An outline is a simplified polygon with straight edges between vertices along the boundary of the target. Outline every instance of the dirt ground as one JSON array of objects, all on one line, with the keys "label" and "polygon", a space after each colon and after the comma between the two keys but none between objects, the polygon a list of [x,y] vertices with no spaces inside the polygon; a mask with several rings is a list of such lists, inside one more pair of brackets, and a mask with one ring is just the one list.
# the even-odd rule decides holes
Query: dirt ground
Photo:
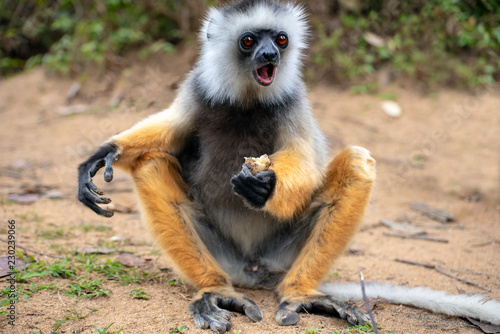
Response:
[{"label": "dirt ground", "polygon": [[[410,286],[425,286],[453,293],[482,293],[500,300],[500,95],[498,89],[484,89],[472,94],[444,89],[424,94],[411,88],[411,84],[387,86],[375,95],[357,95],[325,85],[310,87],[310,98],[317,120],[329,139],[332,155],[350,143],[368,148],[377,162],[377,181],[364,223],[349,251],[334,264],[327,281],[357,282],[359,265],[367,281],[383,281]],[[1,240],[7,238],[7,220],[16,220],[16,244],[45,254],[71,256],[76,248],[102,246],[129,251],[149,261],[153,270],[171,267],[153,243],[135,208],[136,201],[131,180],[126,174],[116,171],[114,182],[106,185],[100,172],[94,181],[113,199],[116,208],[129,209],[130,213],[117,213],[110,219],[98,216],[76,201],[76,167],[104,140],[168,105],[175,95],[177,87],[196,56],[191,49],[174,55],[153,57],[145,61],[131,57],[119,67],[103,74],[91,73],[79,78],[83,85],[74,98],[68,101],[68,93],[75,80],[48,76],[40,68],[0,81],[0,189]],[[161,271],[158,279],[124,286],[110,280],[102,285],[114,294],[107,297],[78,299],[53,290],[42,290],[16,303],[16,328],[9,327],[5,314],[0,316],[0,333],[52,333],[57,319],[68,319],[74,310],[89,316],[65,321],[56,333],[95,333],[94,326],[105,327],[114,322],[108,333],[123,328],[122,333],[170,333],[172,328],[186,326],[183,333],[201,333],[187,313],[187,308],[194,291],[183,284],[170,285],[167,281],[179,278],[175,271]],[[481,333],[466,320],[431,313],[410,307],[382,303],[375,307],[374,314],[384,333]],[[330,316],[303,314],[297,326],[278,327],[274,319],[279,300],[272,291],[242,290],[264,310],[264,320],[254,324],[245,316],[233,313],[233,329],[240,333],[305,333],[307,329],[317,329],[316,333],[346,332],[346,322]],[[430,237],[446,239],[448,243],[390,237],[385,234],[394,232],[379,223],[383,218],[409,222],[425,229]],[[456,218],[456,222],[441,224],[410,209],[412,201],[420,201],[447,211]],[[488,288],[490,292],[462,282],[431,269],[395,262],[396,258],[434,264],[455,275]],[[402,117],[392,119],[381,110],[383,98],[395,99],[403,109]],[[34,203],[21,205],[8,200],[8,195],[38,192],[42,194]],[[31,282],[57,284],[64,290],[70,280],[45,277]],[[142,287],[150,296],[149,300],[132,299],[129,290]],[[54,259],[24,250],[38,260],[49,262]],[[47,190],[58,190],[60,199],[47,198]],[[0,241],[0,255],[7,256],[7,244]],[[118,253],[99,256],[115,260]],[[78,109],[85,112],[62,115]],[[0,281],[2,288],[7,284],[3,277]]]}]

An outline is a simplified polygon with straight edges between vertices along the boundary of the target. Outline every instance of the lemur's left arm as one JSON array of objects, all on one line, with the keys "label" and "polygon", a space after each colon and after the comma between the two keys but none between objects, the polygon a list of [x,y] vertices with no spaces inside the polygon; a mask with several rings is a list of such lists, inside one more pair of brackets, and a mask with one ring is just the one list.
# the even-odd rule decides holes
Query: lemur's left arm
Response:
[{"label": "lemur's left arm", "polygon": [[306,118],[289,126],[283,124],[278,130],[277,151],[269,156],[272,166],[269,170],[252,175],[245,165],[240,173],[232,178],[233,188],[235,192],[243,197],[249,206],[268,212],[281,220],[291,219],[309,206],[314,192],[323,183],[324,160],[325,150],[322,135],[312,118]]},{"label": "lemur's left arm", "polygon": [[326,153],[324,152],[317,152],[313,139],[302,139],[291,141],[280,150],[269,157],[274,165],[270,168],[276,173],[276,185],[273,193],[270,197],[263,209],[280,219],[290,219],[307,207],[308,207],[311,201],[313,193],[321,184],[323,179],[323,166],[318,160],[318,153]]}]

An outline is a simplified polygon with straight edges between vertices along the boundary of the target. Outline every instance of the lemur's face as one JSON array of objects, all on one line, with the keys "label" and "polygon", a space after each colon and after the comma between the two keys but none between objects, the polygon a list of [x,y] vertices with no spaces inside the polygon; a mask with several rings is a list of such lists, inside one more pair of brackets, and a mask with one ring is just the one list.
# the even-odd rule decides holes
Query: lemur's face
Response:
[{"label": "lemur's face", "polygon": [[272,84],[274,80],[282,55],[289,44],[287,33],[283,31],[263,30],[248,31],[241,34],[238,42],[241,54],[241,61],[246,64],[242,66],[249,66],[252,70],[253,77],[261,86],[268,86]]},{"label": "lemur's face", "polygon": [[205,95],[211,101],[248,102],[252,101],[279,102],[297,92],[297,87],[301,85],[301,68],[303,52],[307,47],[308,25],[304,8],[278,1],[262,0],[240,1],[236,6],[228,6],[217,9],[211,9],[204,23],[199,37],[202,45],[198,67],[198,79]]}]

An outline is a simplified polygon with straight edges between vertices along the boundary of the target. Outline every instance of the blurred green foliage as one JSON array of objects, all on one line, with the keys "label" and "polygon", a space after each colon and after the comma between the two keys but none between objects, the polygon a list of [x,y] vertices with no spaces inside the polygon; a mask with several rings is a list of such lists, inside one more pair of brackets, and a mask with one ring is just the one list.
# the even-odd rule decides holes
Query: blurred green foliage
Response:
[{"label": "blurred green foliage", "polygon": [[173,51],[172,44],[181,39],[182,35],[174,12],[184,5],[183,1],[169,0],[154,0],[144,1],[122,0],[106,0],[102,1],[84,0],[4,0],[0,10],[0,73],[6,74],[43,63],[51,69],[64,73],[77,72],[89,63],[105,64],[111,58],[133,48],[142,47],[144,52],[165,51]]},{"label": "blurred green foliage", "polygon": [[359,1],[360,5],[356,10],[339,7],[332,10],[337,12],[313,21],[319,37],[313,44],[313,74],[321,73],[338,82],[357,83],[361,80],[368,80],[367,84],[358,87],[369,89],[376,89],[375,72],[383,68],[388,68],[393,75],[406,76],[430,86],[437,84],[445,84],[457,87],[473,88],[479,85],[492,83],[500,79],[500,2],[496,0],[438,0],[396,1],[369,0]]},{"label": "blurred green foliage", "polygon": [[[394,75],[408,77],[428,85],[441,84],[470,88],[500,80],[500,2],[495,0],[310,0],[304,4],[312,11],[313,36],[312,49],[307,74],[312,77],[355,86],[355,91],[364,92],[377,90],[376,72],[384,68]],[[78,73],[90,64],[98,64],[104,68],[114,63],[128,50],[140,50],[140,55],[161,51],[172,52],[175,44],[195,32],[200,18],[207,6],[223,1],[209,0],[147,0],[143,1],[121,0],[0,0],[0,76],[44,63],[49,69],[64,73]],[[185,25],[186,9],[194,23]]]}]

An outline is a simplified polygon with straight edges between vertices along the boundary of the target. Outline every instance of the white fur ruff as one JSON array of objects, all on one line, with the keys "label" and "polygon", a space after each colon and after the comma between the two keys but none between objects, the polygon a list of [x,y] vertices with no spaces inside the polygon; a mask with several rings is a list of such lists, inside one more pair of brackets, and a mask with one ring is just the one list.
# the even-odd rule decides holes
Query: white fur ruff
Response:
[{"label": "white fur ruff", "polygon": [[[496,325],[500,325],[500,302],[478,294],[474,295],[468,295],[464,294],[456,295],[450,295],[443,291],[434,290],[424,287],[409,288],[401,285],[392,285],[384,283],[374,282],[367,282],[365,286],[367,298],[374,298],[381,297],[394,304],[402,304],[428,310],[436,313],[440,313],[453,316],[468,317],[491,323]],[[354,283],[324,283],[319,290],[323,293],[330,295],[337,299],[344,301],[360,301],[363,299],[360,284]]]},{"label": "white fur ruff", "polygon": [[[211,8],[204,22],[199,36],[202,46],[198,66],[203,68],[200,79],[207,95],[215,101],[227,101],[234,102],[247,94],[249,88],[253,90],[256,98],[263,102],[279,102],[283,96],[294,91],[301,79],[301,66],[303,50],[307,47],[308,26],[305,12],[302,7],[276,1],[277,7],[264,2],[256,4],[245,12],[232,12],[229,16],[224,9]],[[261,29],[271,29],[275,31],[284,31],[288,34],[289,45],[276,71],[276,76],[272,85],[265,87],[258,85],[253,78],[251,69],[241,69],[237,60],[239,36],[244,32]]]}]

